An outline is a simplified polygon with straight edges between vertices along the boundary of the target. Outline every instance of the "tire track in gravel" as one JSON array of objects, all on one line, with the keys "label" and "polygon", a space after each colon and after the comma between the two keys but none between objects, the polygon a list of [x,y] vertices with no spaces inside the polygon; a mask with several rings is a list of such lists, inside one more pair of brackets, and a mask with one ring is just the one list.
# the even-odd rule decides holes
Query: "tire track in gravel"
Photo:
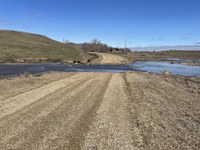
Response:
[{"label": "tire track in gravel", "polygon": [[0,137],[1,144],[0,149],[67,149],[71,149],[80,147],[84,140],[84,133],[86,133],[88,129],[87,129],[94,115],[100,104],[105,90],[112,75],[108,73],[109,74],[94,74],[82,74],[79,83],[74,84],[75,80],[70,82],[70,78],[68,85],[75,84],[69,88],[64,87],[44,97],[32,104],[26,108],[23,107],[21,111],[15,113],[3,118],[3,120],[0,124],[0,129],[5,132],[1,132]]},{"label": "tire track in gravel", "polygon": [[[87,76],[87,78],[82,78],[78,79],[75,81],[69,81],[66,87],[60,89],[52,93],[41,99],[34,102],[29,105],[24,107],[13,114],[11,114],[0,119],[0,128],[3,128],[5,133],[6,133],[7,139],[10,134],[12,138],[13,134],[14,133],[18,133],[20,130],[20,133],[24,128],[26,126],[30,126],[35,121],[41,119],[46,116],[52,111],[58,107],[63,103],[63,100],[61,99],[55,99],[57,98],[61,95],[63,95],[67,92],[76,88],[82,85],[82,88],[79,89],[83,90],[83,88],[89,84],[88,81],[88,80],[90,77],[91,76]],[[75,92],[69,92],[71,93],[65,97],[70,98],[74,93]],[[1,139],[5,139],[5,138],[1,132],[0,135]],[[21,124],[23,124],[23,129],[22,128]],[[8,128],[5,127],[10,127]]]},{"label": "tire track in gravel", "polygon": [[[0,120],[0,149],[6,150],[11,149],[20,150],[31,149],[35,150],[68,149],[199,149],[199,132],[200,134],[199,122],[200,106],[198,93],[193,93],[182,87],[181,83],[185,82],[184,78],[178,82],[172,75],[170,78],[160,75],[145,73],[128,72],[126,73],[76,73],[69,77],[66,72],[66,78],[56,81],[49,80],[44,83],[50,83],[7,99],[1,103]],[[194,83],[196,88],[200,85]],[[167,78],[170,82],[162,79]]]},{"label": "tire track in gravel", "polygon": [[28,105],[52,93],[61,88],[65,87],[70,80],[74,81],[72,80],[76,79],[77,81],[79,78],[83,78],[82,75],[83,74],[76,74],[74,76],[57,81],[41,87],[18,95],[8,99],[4,101],[0,104],[0,118],[1,118],[8,115],[13,113],[16,111],[21,109],[27,105]]},{"label": "tire track in gravel", "polygon": [[[108,77],[103,76],[99,77],[107,80],[101,81],[102,86],[99,86],[100,82],[97,82],[97,84],[95,87],[95,92],[93,93],[89,96],[91,100],[87,101],[86,105],[90,105],[89,106],[90,109],[80,118],[79,125],[74,128],[73,132],[70,134],[69,143],[68,145],[63,146],[63,150],[64,148],[71,149],[82,149],[85,141],[85,137],[88,131],[89,131],[89,127],[96,116],[98,110],[102,102],[110,83],[113,75],[109,75]],[[79,136],[74,136],[74,135],[78,135]]]},{"label": "tire track in gravel", "polygon": [[4,80],[0,80],[0,87],[2,87],[2,89],[0,89],[0,106],[4,101],[16,96],[23,93],[28,92],[41,87],[57,81],[63,79],[67,78],[76,74],[76,73],[71,72],[66,74],[67,73],[62,73],[52,72],[48,74],[44,74],[38,77],[39,76],[35,76],[29,75],[31,76],[26,77],[22,75],[21,76],[8,79]]},{"label": "tire track in gravel", "polygon": [[106,92],[102,103],[98,111],[97,110],[97,115],[94,120],[92,125],[91,125],[85,140],[85,143],[83,149],[87,150],[88,149],[135,149],[133,142],[131,120],[131,116],[129,112],[129,110],[127,110],[129,104],[129,100],[126,94],[125,87],[125,83],[123,78],[121,74],[114,74],[112,79]]}]

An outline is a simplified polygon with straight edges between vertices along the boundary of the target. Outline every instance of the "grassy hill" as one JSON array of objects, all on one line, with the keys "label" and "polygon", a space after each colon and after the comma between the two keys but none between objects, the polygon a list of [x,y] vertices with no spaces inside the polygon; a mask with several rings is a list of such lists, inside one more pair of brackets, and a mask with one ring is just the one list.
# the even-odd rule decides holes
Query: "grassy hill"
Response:
[{"label": "grassy hill", "polygon": [[53,40],[47,37],[40,35],[22,32],[12,31],[0,30],[0,62],[30,62],[51,61],[59,61],[63,62],[72,61],[80,61],[81,57],[80,52],[76,49],[70,46]]}]

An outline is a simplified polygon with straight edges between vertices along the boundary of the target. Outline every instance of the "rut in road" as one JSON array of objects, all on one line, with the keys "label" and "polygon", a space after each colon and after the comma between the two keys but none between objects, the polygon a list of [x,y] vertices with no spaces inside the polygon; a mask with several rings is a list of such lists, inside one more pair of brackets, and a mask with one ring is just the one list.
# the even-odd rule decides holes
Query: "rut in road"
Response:
[{"label": "rut in road", "polygon": [[97,115],[94,120],[86,137],[85,143],[83,149],[87,150],[88,149],[135,149],[133,142],[132,132],[131,117],[129,110],[127,109],[129,104],[129,100],[126,94],[125,87],[125,83],[123,78],[121,74],[114,74],[104,97],[104,99],[98,111],[97,110]]}]

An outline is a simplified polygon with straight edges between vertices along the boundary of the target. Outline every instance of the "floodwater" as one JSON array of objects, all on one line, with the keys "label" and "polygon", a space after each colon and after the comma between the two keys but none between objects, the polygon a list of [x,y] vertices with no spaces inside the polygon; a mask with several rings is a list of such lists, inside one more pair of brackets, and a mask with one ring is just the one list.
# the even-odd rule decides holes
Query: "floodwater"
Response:
[{"label": "floodwater", "polygon": [[160,61],[175,61],[183,63],[189,60],[190,59],[182,58],[165,58]]},{"label": "floodwater", "polygon": [[32,73],[30,74],[45,73],[54,71],[65,72],[115,72],[134,71],[139,71],[131,66],[125,65],[96,65],[78,64],[70,65],[66,64],[56,63],[39,63],[37,64],[0,64],[0,76],[13,75],[18,75],[27,72]]},{"label": "floodwater", "polygon": [[200,77],[200,66],[190,66],[183,64],[171,64],[170,62],[146,61],[138,61],[132,64],[122,65],[92,65],[80,64],[72,65],[56,63],[50,63],[30,64],[0,64],[0,76],[19,75],[24,73],[27,72],[31,73],[31,74],[44,73],[55,71],[64,72],[116,72],[135,71],[152,72],[157,73],[161,73],[166,70],[170,71],[173,74],[179,75],[190,76]]},{"label": "floodwater", "polygon": [[200,66],[189,66],[185,64],[171,64],[170,62],[166,62],[150,61],[138,61],[133,64],[129,64],[134,68],[138,68],[136,69],[149,72],[160,73],[161,73],[167,70],[168,71],[169,71],[173,74],[177,75],[190,76],[200,77]]}]

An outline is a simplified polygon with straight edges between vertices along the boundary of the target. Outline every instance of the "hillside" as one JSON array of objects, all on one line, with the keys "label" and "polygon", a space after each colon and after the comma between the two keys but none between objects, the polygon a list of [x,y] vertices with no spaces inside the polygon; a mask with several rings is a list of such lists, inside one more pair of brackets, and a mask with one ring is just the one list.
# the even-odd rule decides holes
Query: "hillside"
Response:
[{"label": "hillside", "polygon": [[74,48],[70,46],[53,40],[47,37],[40,35],[22,32],[12,31],[0,30],[0,62],[33,62],[54,61],[64,62],[71,61],[80,61],[81,59],[80,52],[78,51]]}]

